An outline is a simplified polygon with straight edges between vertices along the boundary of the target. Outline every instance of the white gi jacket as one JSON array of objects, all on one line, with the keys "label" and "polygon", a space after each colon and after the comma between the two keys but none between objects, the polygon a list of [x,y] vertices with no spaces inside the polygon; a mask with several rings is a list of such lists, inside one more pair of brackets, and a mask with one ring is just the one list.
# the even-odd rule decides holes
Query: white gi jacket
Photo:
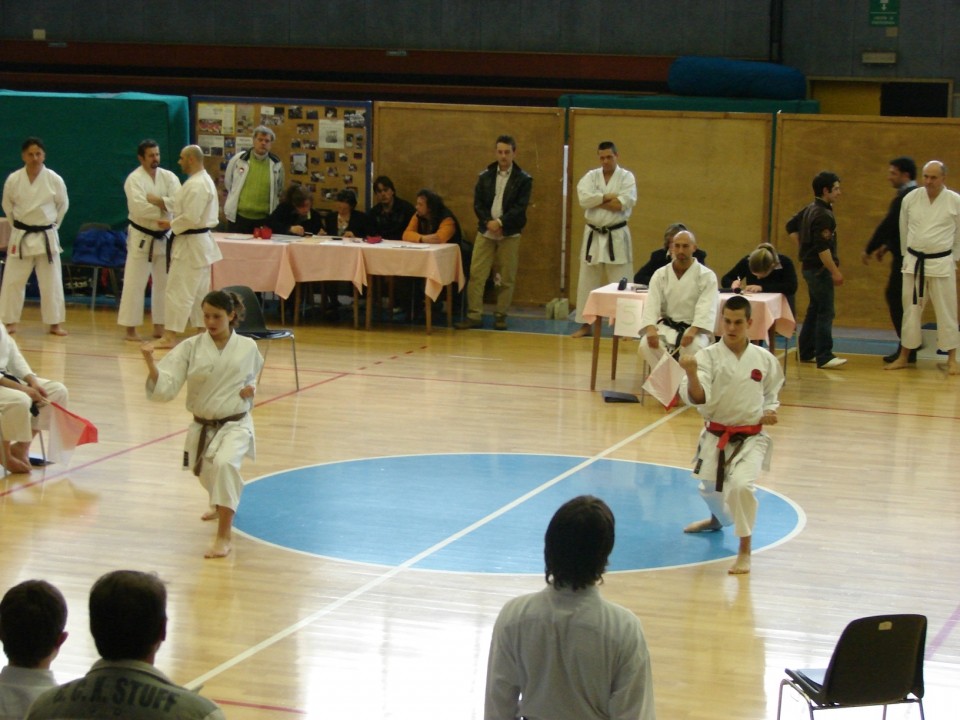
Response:
[{"label": "white gi jacket", "polygon": [[[628,226],[603,233],[593,231],[593,237],[590,249],[591,260],[586,259],[588,239],[592,230],[591,225],[597,228],[604,228],[620,224],[628,220],[637,201],[636,180],[630,171],[618,166],[611,176],[609,182],[604,181],[603,168],[597,168],[588,172],[582,177],[577,186],[579,204],[585,209],[586,226],[584,232],[584,239],[580,254],[581,261],[593,265],[603,263],[623,264],[632,262],[632,243]],[[614,211],[598,207],[603,201],[603,194],[616,193],[622,207],[622,211]]]},{"label": "white gi jacket", "polygon": [[903,261],[902,270],[906,273],[914,273],[918,258],[909,253],[908,248],[928,254],[951,251],[951,255],[940,258],[925,259],[924,274],[930,277],[944,277],[955,273],[955,263],[960,260],[960,194],[944,187],[932,204],[925,189],[919,188],[904,196],[901,207],[899,223]]},{"label": "white gi jacket", "polygon": [[174,217],[170,225],[175,235],[179,235],[174,241],[171,259],[183,262],[187,267],[198,268],[205,267],[222,258],[219,248],[209,232],[200,234],[180,235],[186,230],[206,227],[212,229],[216,227],[219,221],[219,208],[216,188],[208,173],[202,169],[189,177],[172,199],[172,204],[164,202],[172,210]]},{"label": "white gi jacket", "polygon": [[647,295],[641,315],[641,327],[645,328],[651,325],[657,325],[661,318],[667,317],[676,322],[682,322],[712,334],[714,332],[719,304],[719,295],[717,279],[715,273],[694,258],[691,267],[678,279],[671,264],[659,268],[651,278]]},{"label": "white gi jacket", "polygon": [[[147,201],[147,195],[151,194],[166,198],[173,198],[182,186],[179,178],[171,171],[158,167],[154,178],[141,165],[129,174],[124,184],[124,190],[127,200],[129,220],[151,230],[158,230],[157,220],[171,220],[172,212],[164,211]],[[130,226],[128,232],[127,255],[148,257],[152,237]],[[155,247],[153,254],[164,253],[165,241],[158,240],[159,248]]]},{"label": "white gi jacket", "polygon": [[[14,220],[33,226],[44,226],[53,224],[55,227],[45,232],[49,236],[51,253],[58,254],[62,252],[56,226],[60,225],[69,207],[69,202],[65,183],[59,175],[44,166],[32,184],[24,167],[10,174],[4,184],[2,206],[5,215],[12,225]],[[47,254],[44,233],[36,232],[27,234],[24,230],[12,228],[8,250],[10,254],[24,257]]]}]

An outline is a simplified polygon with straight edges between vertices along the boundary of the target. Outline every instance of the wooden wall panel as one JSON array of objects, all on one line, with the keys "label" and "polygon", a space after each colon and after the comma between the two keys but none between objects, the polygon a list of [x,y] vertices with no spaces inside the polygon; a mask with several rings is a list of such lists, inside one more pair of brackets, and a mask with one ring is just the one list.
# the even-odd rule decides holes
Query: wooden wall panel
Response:
[{"label": "wooden wall panel", "polygon": [[[890,263],[863,265],[859,257],[875,227],[884,217],[894,193],[887,180],[888,160],[901,155],[913,156],[920,169],[925,161],[936,158],[960,171],[960,121],[949,119],[893,118],[844,116],[784,115],[780,117],[777,135],[777,163],[773,207],[774,234],[784,248],[789,246],[784,224],[793,214],[812,199],[811,181],[820,170],[831,170],[841,177],[842,196],[836,204],[840,261],[845,283],[837,292],[837,326],[889,328],[890,322],[883,295]],[[802,281],[797,310],[801,316],[806,306],[806,291]],[[951,186],[953,178],[948,173],[946,185]],[[796,256],[796,248],[788,247],[791,256]]]},{"label": "wooden wall panel", "polygon": [[478,225],[473,209],[473,193],[478,173],[495,160],[495,139],[502,134],[511,134],[517,141],[516,162],[534,177],[533,193],[528,211],[528,223],[523,233],[520,261],[514,302],[518,304],[540,304],[558,296],[560,288],[563,158],[563,112],[554,108],[523,108],[459,105],[428,105],[405,103],[376,103],[374,111],[374,141],[372,178],[384,173],[395,182],[398,196],[413,202],[417,191],[425,187],[438,192],[457,216],[467,237],[473,238]]},{"label": "wooden wall panel", "polygon": [[572,109],[570,117],[570,242],[569,297],[576,298],[579,257],[585,223],[576,196],[576,183],[589,170],[598,166],[596,149],[600,141],[611,140],[617,145],[621,165],[635,173],[638,187],[638,202],[630,220],[634,251],[634,269],[645,263],[652,251],[661,246],[664,227],[674,222],[683,222],[696,234],[700,247],[708,253],[707,263],[720,277],[759,242],[766,240],[772,118],[768,115],[715,113],[653,112]]}]

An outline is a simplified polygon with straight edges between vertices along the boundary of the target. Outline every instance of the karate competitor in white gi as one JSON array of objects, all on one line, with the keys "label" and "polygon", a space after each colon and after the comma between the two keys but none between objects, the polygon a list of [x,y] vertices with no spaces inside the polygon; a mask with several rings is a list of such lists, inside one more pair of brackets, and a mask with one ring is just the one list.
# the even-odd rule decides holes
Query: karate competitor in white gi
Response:
[{"label": "karate competitor in white gi", "polygon": [[[48,403],[52,401],[67,407],[68,389],[61,383],[36,376],[20,352],[16,342],[0,324],[0,423],[3,439],[5,466],[12,473],[29,473],[31,469],[29,458],[29,450],[32,440],[41,429],[49,430],[51,409]],[[31,411],[32,406],[38,412],[35,416]]]},{"label": "karate competitor in white gi", "polygon": [[937,349],[948,352],[947,373],[960,376],[960,365],[955,358],[960,341],[957,307],[956,264],[960,257],[960,194],[945,188],[946,167],[940,161],[932,160],[925,164],[922,171],[924,191],[918,189],[904,197],[900,212],[900,237],[903,256],[903,274],[902,295],[904,311],[901,330],[901,345],[899,357],[884,370],[896,370],[908,367],[910,350],[919,348],[922,342],[921,321],[925,304],[928,297],[934,308],[937,321]]},{"label": "karate competitor in white gi", "polygon": [[41,299],[41,314],[43,322],[50,326],[50,334],[63,336],[69,333],[61,326],[65,319],[65,307],[60,256],[61,248],[57,229],[61,224],[69,206],[66,187],[62,178],[45,166],[45,146],[39,138],[29,137],[21,145],[24,168],[11,173],[4,184],[2,206],[5,215],[13,227],[8,247],[6,263],[0,295],[0,318],[12,335],[22,315],[26,284],[32,271],[36,273]]},{"label": "karate competitor in white gi", "polygon": [[625,277],[630,278],[633,274],[631,234],[626,224],[637,201],[636,182],[633,173],[618,166],[618,154],[614,142],[604,141],[598,145],[598,155],[602,167],[587,172],[579,182],[577,188],[579,204],[585,209],[586,224],[580,256],[580,267],[577,296],[576,321],[581,324],[571,335],[576,338],[583,337],[590,333],[592,326],[584,321],[583,310],[592,290]]},{"label": "karate competitor in white gi", "polygon": [[188,322],[198,328],[204,325],[200,307],[203,298],[210,288],[210,265],[223,257],[210,232],[219,223],[219,207],[216,187],[204,168],[202,149],[196,145],[183,147],[178,161],[188,179],[172,198],[148,194],[147,201],[164,211],[168,209],[173,213],[173,221],[157,220],[157,226],[162,229],[169,227],[174,233],[168,243],[168,252],[171,257],[165,297],[165,324],[163,336],[155,348],[170,348],[176,345],[180,333],[184,332]]},{"label": "karate competitor in white gi", "polygon": [[685,230],[676,233],[671,243],[672,262],[656,271],[650,280],[648,293],[641,316],[641,327],[645,334],[640,341],[639,350],[650,367],[654,367],[665,351],[661,346],[661,338],[672,348],[680,348],[680,355],[691,355],[710,344],[713,339],[719,300],[717,279],[714,272],[697,261],[694,255],[697,249],[696,239],[692,232]]},{"label": "karate competitor in white gi", "polygon": [[163,403],[175,398],[186,381],[187,387],[186,408],[195,418],[187,431],[183,468],[192,470],[209,494],[209,510],[202,515],[203,520],[218,520],[217,536],[204,556],[208,558],[226,557],[232,549],[232,524],[243,486],[240,468],[244,457],[255,458],[254,426],[251,415],[256,381],[264,362],[254,340],[235,334],[234,329],[243,313],[243,304],[237,295],[214,290],[203,299],[202,307],[205,332],[183,341],[159,362],[155,362],[153,344],[144,344],[141,349],[148,368],[147,398]]},{"label": "karate competitor in white gi", "polygon": [[728,572],[733,575],[750,573],[752,531],[756,516],[755,482],[762,469],[768,469],[772,443],[763,426],[777,423],[778,394],[784,380],[777,357],[749,341],[749,329],[752,324],[750,302],[739,295],[727,301],[722,314],[722,340],[694,354],[681,356],[680,363],[686,374],[680,393],[688,404],[695,405],[707,423],[700,436],[693,475],[700,480],[700,492],[711,513],[710,518],[692,523],[683,530],[687,533],[713,532],[732,524],[739,539],[738,556]]},{"label": "karate competitor in white gi", "polygon": [[136,328],[143,323],[145,288],[152,275],[151,296],[151,311],[154,338],[161,338],[164,330],[167,248],[169,230],[159,228],[158,221],[172,221],[171,213],[148,201],[148,195],[173,198],[182,186],[176,174],[160,167],[160,150],[156,141],[147,138],[138,145],[139,167],[129,174],[124,184],[124,191],[127,199],[129,224],[123,289],[118,316],[118,324],[126,328],[125,339],[132,341],[142,341]]}]

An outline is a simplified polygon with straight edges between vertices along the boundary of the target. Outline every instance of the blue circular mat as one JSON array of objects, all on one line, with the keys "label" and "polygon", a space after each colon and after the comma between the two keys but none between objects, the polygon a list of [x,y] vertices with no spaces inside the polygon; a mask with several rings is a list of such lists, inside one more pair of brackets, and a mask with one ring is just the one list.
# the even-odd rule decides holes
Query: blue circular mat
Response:
[{"label": "blue circular mat", "polygon": [[[636,571],[716,561],[735,556],[738,542],[730,527],[718,533],[684,535],[682,527],[709,514],[687,469],[627,461],[551,455],[517,454],[438,454],[372,458],[303,467],[263,477],[247,484],[234,526],[252,538],[301,552],[348,561],[433,570],[478,573],[543,573],[543,534],[555,510],[568,499],[583,494],[593,494],[607,501],[616,516],[616,542],[609,570]],[[759,508],[753,542],[754,553],[783,542],[801,530],[806,519],[801,509],[785,497],[758,487]]]}]

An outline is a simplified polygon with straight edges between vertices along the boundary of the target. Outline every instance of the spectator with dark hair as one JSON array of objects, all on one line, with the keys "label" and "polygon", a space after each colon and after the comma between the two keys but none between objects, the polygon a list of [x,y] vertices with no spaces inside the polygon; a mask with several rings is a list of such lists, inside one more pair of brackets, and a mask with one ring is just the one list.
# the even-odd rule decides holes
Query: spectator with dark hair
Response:
[{"label": "spectator with dark hair", "polygon": [[801,362],[816,362],[819,369],[833,369],[843,365],[848,361],[833,354],[832,326],[835,315],[835,287],[843,284],[844,278],[840,271],[837,245],[836,222],[833,211],[833,204],[841,196],[840,179],[835,173],[824,171],[815,176],[812,183],[814,200],[793,216],[786,225],[786,231],[798,244],[803,276],[808,286],[809,302],[798,340],[798,353]]},{"label": "spectator with dark hair", "polygon": [[601,598],[598,588],[615,541],[615,520],[610,508],[599,497],[579,496],[565,503],[554,515],[546,530],[544,548],[546,587],[539,592],[515,598],[504,606],[495,623],[488,661],[485,702],[485,720],[513,720],[517,718],[549,718],[553,720],[606,720],[612,718],[651,720],[655,718],[651,663],[640,620],[629,610]]},{"label": "spectator with dark hair", "polygon": [[78,720],[109,717],[145,720],[221,720],[225,716],[214,702],[175,684],[154,665],[156,655],[167,634],[166,587],[156,575],[130,570],[119,570],[102,575],[94,584],[89,597],[90,630],[101,657],[84,677],[46,692],[37,699],[26,717],[30,720]]},{"label": "spectator with dark hair", "polygon": [[369,234],[370,228],[369,218],[366,213],[356,210],[357,202],[357,197],[354,191],[347,189],[339,191],[335,197],[335,203],[336,211],[327,216],[324,222],[323,233],[327,235],[336,237],[363,238]]},{"label": "spectator with dark hair", "polygon": [[0,602],[0,639],[9,662],[0,673],[0,720],[20,720],[36,698],[57,684],[49,668],[66,638],[67,606],[62,594],[51,584],[42,580],[27,580],[9,589]]},{"label": "spectator with dark hair", "polygon": [[279,203],[267,219],[265,224],[275,233],[301,236],[318,233],[323,228],[323,217],[312,209],[312,197],[308,190],[299,184],[293,184],[283,192]]},{"label": "spectator with dark hair", "polygon": [[461,230],[459,222],[453,213],[446,206],[441,196],[429,189],[421,189],[416,195],[415,214],[410,220],[402,238],[406,242],[440,244],[459,241]]},{"label": "spectator with dark hair", "polygon": [[407,201],[396,196],[396,191],[393,181],[384,174],[376,178],[373,183],[373,189],[378,201],[370,210],[369,215],[372,230],[385,239],[400,240],[411,219],[415,213],[415,207]]}]

